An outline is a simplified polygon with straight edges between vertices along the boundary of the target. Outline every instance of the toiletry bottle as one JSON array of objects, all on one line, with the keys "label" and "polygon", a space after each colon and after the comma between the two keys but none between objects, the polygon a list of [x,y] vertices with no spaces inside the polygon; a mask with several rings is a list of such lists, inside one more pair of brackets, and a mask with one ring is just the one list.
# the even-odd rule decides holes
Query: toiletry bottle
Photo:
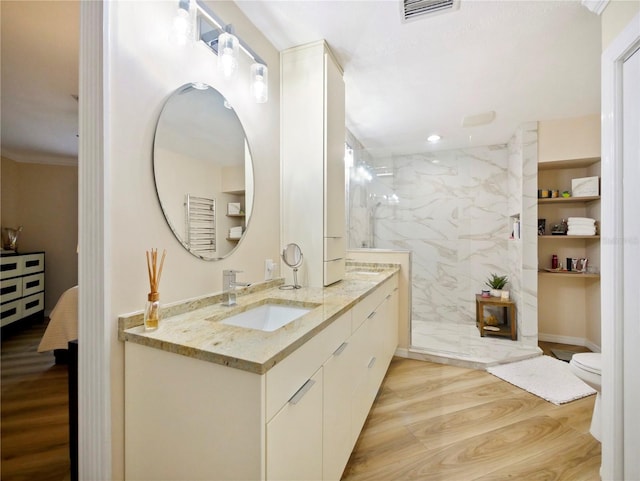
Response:
[{"label": "toiletry bottle", "polygon": [[552,269],[557,269],[558,267],[558,258],[556,254],[552,255],[552,259],[551,266]]}]

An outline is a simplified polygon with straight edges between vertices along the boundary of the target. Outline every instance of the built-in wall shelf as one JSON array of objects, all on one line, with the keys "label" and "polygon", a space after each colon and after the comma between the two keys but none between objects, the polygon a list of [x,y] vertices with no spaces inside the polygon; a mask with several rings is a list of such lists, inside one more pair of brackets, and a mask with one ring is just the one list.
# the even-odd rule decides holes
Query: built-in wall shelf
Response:
[{"label": "built-in wall shelf", "polygon": [[581,203],[593,201],[600,200],[601,196],[586,196],[584,197],[573,197],[565,198],[561,197],[553,198],[538,198],[538,203],[541,204],[551,203],[554,204],[560,204]]},{"label": "built-in wall shelf", "polygon": [[601,275],[593,273],[577,273],[566,271],[560,272],[556,272],[538,271],[538,276],[549,277],[561,277],[565,278],[588,279],[599,279]]},{"label": "built-in wall shelf", "polygon": [[539,238],[564,240],[573,239],[600,239],[600,235],[538,235]]},{"label": "built-in wall shelf", "polygon": [[243,218],[245,217],[245,213],[241,213],[239,214],[226,214],[227,217],[234,217]]},{"label": "built-in wall shelf", "polygon": [[601,160],[600,157],[596,157],[592,158],[576,159],[571,159],[555,161],[539,162],[538,166],[538,170],[566,169],[586,167],[590,166]]}]

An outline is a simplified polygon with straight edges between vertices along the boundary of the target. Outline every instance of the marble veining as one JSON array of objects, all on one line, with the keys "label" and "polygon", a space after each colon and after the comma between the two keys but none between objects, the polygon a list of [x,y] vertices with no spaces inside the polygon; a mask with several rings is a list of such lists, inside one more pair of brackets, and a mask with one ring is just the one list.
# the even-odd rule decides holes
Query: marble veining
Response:
[{"label": "marble veining", "polygon": [[[447,151],[397,155],[379,160],[392,169],[393,175],[374,178],[368,187],[358,184],[352,200],[358,199],[357,207],[351,203],[350,224],[356,226],[369,225],[372,219],[357,217],[373,212],[374,247],[412,250],[412,348],[438,352],[455,359],[477,359],[479,363],[498,362],[517,357],[520,348],[527,356],[530,350],[537,352],[537,320],[536,315],[537,267],[530,261],[537,258],[537,122],[528,122],[519,127],[508,144]],[[509,275],[511,282],[509,288],[518,302],[518,342],[479,337],[475,324],[475,296],[483,287],[490,272]],[[515,213],[520,215],[522,239],[510,241]],[[380,192],[397,194],[400,202],[393,204],[378,201]],[[359,230],[350,230],[350,236],[362,235]]]},{"label": "marble veining", "polygon": [[[238,289],[237,306],[228,307],[221,304],[221,295],[207,296],[178,303],[166,307],[158,329],[154,331],[144,331],[142,313],[138,312],[119,317],[119,339],[126,342],[132,342],[159,349],[260,374],[264,373],[316,334],[399,271],[399,266],[393,264],[349,263],[345,279],[328,287],[322,288],[305,287],[294,290],[280,290],[278,286],[282,280],[258,284],[246,289]],[[291,303],[312,307],[310,312],[274,331],[270,332],[221,324],[220,320],[248,309],[268,299],[270,302]]]}]

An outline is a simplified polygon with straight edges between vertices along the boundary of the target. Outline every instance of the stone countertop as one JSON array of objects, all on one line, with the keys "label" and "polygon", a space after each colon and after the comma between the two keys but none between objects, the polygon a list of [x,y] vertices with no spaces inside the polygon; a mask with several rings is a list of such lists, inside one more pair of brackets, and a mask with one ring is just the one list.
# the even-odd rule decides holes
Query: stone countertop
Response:
[{"label": "stone countertop", "polygon": [[[392,264],[348,263],[345,279],[330,286],[322,288],[303,287],[299,289],[281,290],[282,280],[266,282],[243,289],[238,289],[237,305],[229,307],[221,304],[221,295],[212,296],[176,303],[163,309],[163,317],[156,331],[144,331],[142,312],[119,316],[119,340],[131,342],[259,374],[263,374],[327,326],[377,287],[399,271],[399,266]],[[313,308],[309,313],[272,332],[251,329],[222,324],[220,320],[265,302],[265,300],[275,303],[294,303]]]}]

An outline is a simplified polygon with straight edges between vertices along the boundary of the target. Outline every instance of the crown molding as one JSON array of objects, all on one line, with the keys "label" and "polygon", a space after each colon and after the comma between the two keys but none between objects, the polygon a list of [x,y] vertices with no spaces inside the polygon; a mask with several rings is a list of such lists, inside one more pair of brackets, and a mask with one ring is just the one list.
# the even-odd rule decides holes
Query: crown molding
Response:
[{"label": "crown molding", "polygon": [[597,15],[601,15],[604,10],[607,6],[611,0],[581,0],[581,4],[586,8]]}]

